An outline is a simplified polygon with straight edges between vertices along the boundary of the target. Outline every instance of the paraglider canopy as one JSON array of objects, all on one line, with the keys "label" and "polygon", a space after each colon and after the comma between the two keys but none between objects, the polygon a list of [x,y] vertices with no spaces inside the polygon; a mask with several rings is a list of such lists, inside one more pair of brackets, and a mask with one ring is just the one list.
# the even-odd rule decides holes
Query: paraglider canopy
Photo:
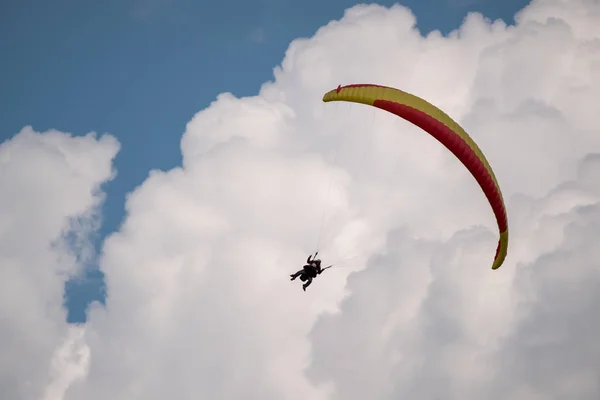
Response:
[{"label": "paraglider canopy", "polygon": [[339,86],[335,89],[326,93],[323,97],[323,102],[342,101],[360,103],[379,108],[394,114],[418,126],[435,138],[454,154],[471,173],[483,191],[491,206],[499,228],[499,240],[491,269],[498,269],[504,261],[507,254],[508,244],[508,226],[506,210],[501,191],[493,171],[481,150],[463,128],[442,111],[422,98],[394,88],[370,84],[354,84],[345,86]]}]

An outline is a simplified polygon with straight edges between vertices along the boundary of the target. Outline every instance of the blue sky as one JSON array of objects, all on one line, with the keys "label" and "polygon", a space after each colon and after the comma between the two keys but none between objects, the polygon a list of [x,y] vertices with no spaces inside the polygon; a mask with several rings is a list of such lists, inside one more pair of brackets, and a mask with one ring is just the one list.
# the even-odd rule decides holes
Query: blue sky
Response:
[{"label": "blue sky", "polygon": [[[3,0],[0,7],[0,132],[2,142],[16,134],[23,126],[30,125],[37,131],[55,129],[79,135],[92,131],[111,133],[119,139],[122,147],[115,161],[118,177],[106,186],[108,197],[103,211],[104,223],[98,239],[99,247],[104,236],[117,229],[123,217],[125,196],[143,181],[151,169],[167,170],[181,163],[179,140],[186,124],[195,113],[209,105],[219,93],[228,91],[240,96],[256,94],[261,84],[272,78],[272,69],[282,61],[287,46],[294,38],[311,36],[319,27],[342,16],[345,9],[358,3],[350,0],[309,1],[265,0],[254,2],[237,0],[223,3],[185,0],[108,1],[100,2],[65,0],[50,2],[23,0]],[[409,0],[401,3],[413,9],[421,32],[440,30],[445,33],[458,27],[468,11],[478,11],[492,19],[500,18],[511,24],[514,14],[529,2],[525,0]],[[66,286],[66,301],[70,322],[84,322],[87,303],[102,298],[102,275],[91,268],[82,279],[70,281]],[[378,1],[384,5],[392,5],[394,1]]]}]

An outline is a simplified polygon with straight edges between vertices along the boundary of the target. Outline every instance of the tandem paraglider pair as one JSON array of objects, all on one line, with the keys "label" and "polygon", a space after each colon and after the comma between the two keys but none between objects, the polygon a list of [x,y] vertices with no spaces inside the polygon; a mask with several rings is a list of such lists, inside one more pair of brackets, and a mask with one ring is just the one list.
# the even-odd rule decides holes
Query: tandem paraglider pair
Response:
[{"label": "tandem paraglider pair", "polygon": [[318,251],[313,255],[309,255],[306,262],[302,269],[293,274],[290,275],[292,281],[299,277],[301,281],[305,282],[302,287],[305,292],[306,288],[312,283],[312,280],[322,273],[325,270],[332,267],[333,265],[323,268],[321,266],[321,260],[316,258]]}]

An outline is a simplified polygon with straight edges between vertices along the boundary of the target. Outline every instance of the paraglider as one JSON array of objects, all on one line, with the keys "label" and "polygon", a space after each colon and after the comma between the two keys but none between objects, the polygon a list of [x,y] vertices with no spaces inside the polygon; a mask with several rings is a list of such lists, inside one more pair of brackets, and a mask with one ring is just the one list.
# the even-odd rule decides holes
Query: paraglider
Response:
[{"label": "paraglider", "polygon": [[305,282],[302,287],[305,292],[306,288],[312,283],[312,280],[322,273],[325,270],[332,267],[332,265],[324,268],[321,267],[321,260],[316,258],[318,251],[313,255],[315,256],[309,255],[306,264],[303,268],[295,273],[290,275],[292,281],[299,277],[300,277],[301,281]]},{"label": "paraglider", "polygon": [[394,88],[370,84],[352,84],[354,85],[341,86],[326,93],[323,97],[323,102],[342,101],[360,103],[379,108],[394,114],[408,121],[421,128],[436,139],[456,156],[475,178],[489,202],[495,216],[499,231],[499,240],[492,266],[493,270],[498,269],[503,263],[507,254],[508,244],[508,226],[506,210],[501,191],[493,171],[485,157],[480,149],[462,127],[442,111],[422,98]]}]

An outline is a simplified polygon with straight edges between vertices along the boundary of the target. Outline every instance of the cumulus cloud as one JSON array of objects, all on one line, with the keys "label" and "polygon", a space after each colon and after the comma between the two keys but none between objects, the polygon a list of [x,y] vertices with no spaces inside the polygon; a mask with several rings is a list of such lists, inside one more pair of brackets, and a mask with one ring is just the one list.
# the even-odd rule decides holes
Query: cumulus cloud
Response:
[{"label": "cumulus cloud", "polygon": [[[98,207],[103,199],[98,186],[113,176],[111,162],[118,149],[118,144],[110,135],[97,138],[92,134],[78,138],[56,131],[37,133],[27,126],[14,137],[0,145],[0,281],[0,339],[2,356],[0,362],[0,387],[4,397],[12,399],[26,399],[41,398],[45,385],[56,386],[54,378],[62,373],[61,366],[50,364],[56,347],[65,339],[69,339],[65,311],[63,305],[64,280],[78,272],[78,265],[92,257],[88,237],[98,225]],[[48,400],[57,398],[50,393]]]},{"label": "cumulus cloud", "polygon": [[45,389],[43,397],[44,400],[59,400],[63,398],[64,394],[73,382],[86,376],[89,363],[90,350],[83,340],[84,331],[82,327],[70,326],[65,339],[61,345],[55,350],[52,360],[50,373],[51,381]]},{"label": "cumulus cloud", "polygon": [[[581,160],[578,176],[538,198],[515,194],[510,203],[514,249],[510,262],[498,275],[480,268],[493,242],[479,228],[465,230],[446,242],[413,239],[402,232],[393,232],[389,237],[387,254],[372,259],[367,269],[350,277],[348,285],[353,294],[341,304],[341,312],[334,316],[325,316],[316,325],[311,335],[316,357],[308,372],[315,382],[332,380],[338,392],[331,398],[356,399],[372,396],[376,398],[480,398],[499,399],[596,398],[599,392],[600,350],[595,338],[600,329],[593,316],[594,310],[600,305],[598,251],[600,200],[597,181],[600,176],[599,158],[596,153]],[[372,293],[375,286],[379,290],[376,297]]]},{"label": "cumulus cloud", "polygon": [[[72,339],[90,354],[75,361],[53,388],[66,399],[320,399],[475,398],[496,399],[599,398],[600,349],[594,339],[600,331],[593,314],[598,305],[598,242],[600,217],[600,136],[596,130],[600,121],[593,105],[599,103],[600,7],[590,0],[537,0],[517,15],[515,27],[471,13],[460,28],[446,37],[434,32],[423,38],[409,9],[359,4],[309,38],[292,42],[273,82],[265,83],[257,96],[239,99],[225,93],[192,118],[181,141],[183,167],[164,172],[156,171],[128,197],[124,226],[105,241],[101,262],[107,281],[107,307],[93,306],[82,337]],[[507,204],[511,236],[508,259],[500,271],[489,270],[497,241],[495,219],[474,179],[443,147],[415,127],[385,112],[358,105],[321,103],[322,94],[342,83],[375,83],[398,87],[429,99],[461,123],[483,149],[498,177]],[[325,262],[341,262],[340,266],[324,273],[305,293],[288,277],[317,246]]]}]

